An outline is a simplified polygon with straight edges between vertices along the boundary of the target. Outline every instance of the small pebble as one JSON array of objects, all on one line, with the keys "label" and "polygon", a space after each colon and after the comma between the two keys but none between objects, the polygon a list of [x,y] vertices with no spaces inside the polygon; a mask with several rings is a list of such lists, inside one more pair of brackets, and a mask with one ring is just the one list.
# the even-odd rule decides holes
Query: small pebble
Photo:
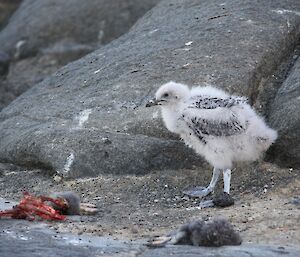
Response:
[{"label": "small pebble", "polygon": [[57,182],[61,182],[62,181],[62,177],[58,175],[55,175],[53,178],[54,181]]}]

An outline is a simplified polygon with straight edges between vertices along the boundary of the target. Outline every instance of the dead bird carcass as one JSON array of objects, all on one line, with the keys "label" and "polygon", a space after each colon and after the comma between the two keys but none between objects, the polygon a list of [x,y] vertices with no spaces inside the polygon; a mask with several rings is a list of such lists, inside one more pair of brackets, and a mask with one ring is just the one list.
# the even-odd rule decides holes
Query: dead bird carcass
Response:
[{"label": "dead bird carcass", "polygon": [[242,239],[240,235],[226,219],[222,218],[216,218],[211,221],[205,221],[201,220],[193,221],[182,226],[176,231],[169,234],[165,236],[160,236],[155,238],[146,245],[149,247],[163,247],[167,245],[191,245],[198,246],[219,247],[225,245],[239,245],[242,243]]}]

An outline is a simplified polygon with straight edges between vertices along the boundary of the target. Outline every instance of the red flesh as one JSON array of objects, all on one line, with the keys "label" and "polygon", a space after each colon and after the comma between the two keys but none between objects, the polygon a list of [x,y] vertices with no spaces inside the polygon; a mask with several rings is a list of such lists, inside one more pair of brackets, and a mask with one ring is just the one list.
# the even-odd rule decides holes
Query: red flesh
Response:
[{"label": "red flesh", "polygon": [[58,198],[57,199],[44,196],[40,196],[36,197],[31,195],[27,192],[25,192],[23,197],[18,205],[14,206],[12,209],[8,210],[0,211],[0,217],[10,217],[16,219],[21,219],[34,220],[38,217],[47,220],[64,220],[67,218],[63,215],[62,215],[56,210],[52,207],[48,205],[44,202],[51,202],[58,206],[61,209],[65,209],[69,207],[64,199]]}]

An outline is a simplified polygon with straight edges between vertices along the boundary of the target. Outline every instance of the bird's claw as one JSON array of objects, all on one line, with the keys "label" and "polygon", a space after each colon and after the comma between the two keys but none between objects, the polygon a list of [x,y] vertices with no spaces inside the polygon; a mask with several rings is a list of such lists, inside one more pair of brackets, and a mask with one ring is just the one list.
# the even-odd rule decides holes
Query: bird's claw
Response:
[{"label": "bird's claw", "polygon": [[81,203],[80,206],[80,211],[81,215],[94,215],[99,212],[98,207],[97,209],[96,205],[88,203]]},{"label": "bird's claw", "polygon": [[150,247],[151,248],[164,247],[167,243],[171,241],[172,237],[170,236],[159,236],[157,237],[156,237],[147,243],[146,246]]}]

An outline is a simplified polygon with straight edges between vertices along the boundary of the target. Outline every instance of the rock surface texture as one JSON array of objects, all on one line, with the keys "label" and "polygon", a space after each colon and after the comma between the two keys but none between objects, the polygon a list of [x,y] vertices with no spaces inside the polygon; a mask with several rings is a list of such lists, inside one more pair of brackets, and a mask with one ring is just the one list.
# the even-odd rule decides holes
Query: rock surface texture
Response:
[{"label": "rock surface texture", "polygon": [[69,39],[78,43],[97,44],[101,44],[109,42],[127,31],[139,17],[156,4],[160,0],[118,0],[114,1],[96,0],[88,0],[84,1],[78,0],[68,0],[64,1],[56,0],[46,0],[42,1],[30,0],[24,0],[19,8],[11,18],[9,23],[3,30],[0,35],[0,40],[1,50],[10,54],[20,57],[28,56],[62,39]]},{"label": "rock surface texture", "polygon": [[[0,113],[0,160],[25,165],[43,166],[68,176],[79,176],[96,175],[100,173],[128,173],[143,174],[154,169],[179,168],[202,164],[202,160],[164,129],[157,109],[151,110],[144,108],[145,103],[162,83],[172,80],[192,85],[198,85],[206,82],[225,89],[231,93],[247,95],[254,104],[259,95],[264,94],[269,98],[268,92],[264,91],[264,83],[276,70],[281,62],[289,58],[299,41],[300,29],[300,1],[268,0],[261,2],[230,0],[223,1],[165,0],[158,4],[138,21],[127,34],[83,58],[64,67],[22,95]],[[293,163],[291,159],[285,164]]]},{"label": "rock surface texture", "polygon": [[18,7],[22,0],[0,0],[0,29],[1,29],[5,26],[8,21],[10,17],[13,13]]},{"label": "rock surface texture", "polygon": [[[81,57],[125,33],[136,21],[140,17],[147,11],[153,7],[159,0],[128,0],[106,1],[89,0],[85,1],[72,0],[62,1],[53,1],[47,0],[43,1],[25,0],[13,16],[8,24],[0,33],[0,75],[2,75],[0,87],[0,110],[18,96],[64,65]],[[15,5],[21,1],[0,1],[0,8],[16,6]]]},{"label": "rock surface texture", "polygon": [[299,167],[300,165],[300,59],[299,57],[293,68],[285,81],[278,91],[275,98],[274,102],[271,107],[270,116],[270,123],[279,133],[279,137],[276,143],[270,152],[274,158],[278,159],[283,166],[289,163],[293,168],[294,166]]}]

